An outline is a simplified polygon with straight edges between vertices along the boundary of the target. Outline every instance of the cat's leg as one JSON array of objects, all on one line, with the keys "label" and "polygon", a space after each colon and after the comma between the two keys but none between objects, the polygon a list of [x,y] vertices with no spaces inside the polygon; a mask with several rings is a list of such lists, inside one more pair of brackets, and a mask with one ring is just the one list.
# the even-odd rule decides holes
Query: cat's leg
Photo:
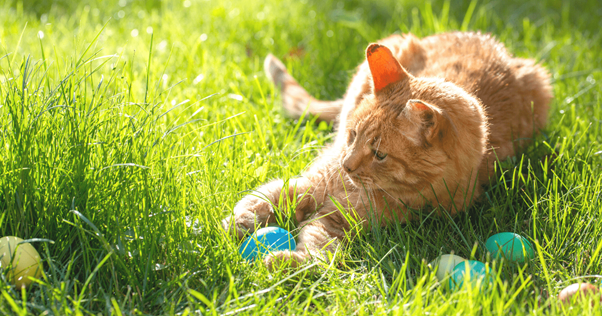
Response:
[{"label": "cat's leg", "polygon": [[[347,231],[348,233],[351,227],[347,219],[331,201],[327,201],[323,207],[321,208],[307,220],[300,224],[300,230],[297,239],[296,249],[293,251],[279,251],[272,253],[265,257],[264,262],[270,271],[281,265],[287,265],[290,267],[295,268],[303,264],[311,258],[320,258],[324,260],[328,259],[326,252],[334,253],[344,239]],[[354,213],[348,211],[348,216],[358,219]]]},{"label": "cat's leg", "polygon": [[265,226],[267,223],[276,223],[276,214],[274,213],[279,205],[286,205],[283,203],[296,203],[296,218],[298,221],[302,220],[307,210],[316,208],[318,202],[311,193],[312,189],[312,183],[308,178],[302,177],[288,180],[288,188],[283,180],[276,180],[263,185],[256,190],[242,199],[235,205],[233,215],[223,220],[222,225],[225,230],[235,229],[237,237],[241,240],[248,233],[254,232],[257,227]]}]

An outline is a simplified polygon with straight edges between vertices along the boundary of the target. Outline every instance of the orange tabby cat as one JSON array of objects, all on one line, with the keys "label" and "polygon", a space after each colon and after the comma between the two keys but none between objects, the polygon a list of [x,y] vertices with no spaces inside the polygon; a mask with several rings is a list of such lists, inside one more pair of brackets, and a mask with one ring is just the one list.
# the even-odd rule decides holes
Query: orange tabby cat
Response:
[{"label": "orange tabby cat", "polygon": [[481,192],[493,170],[495,161],[514,155],[546,122],[548,104],[552,96],[548,73],[533,61],[511,57],[503,45],[489,35],[456,32],[419,39],[412,35],[393,35],[367,47],[366,57],[351,82],[344,98],[336,101],[320,101],[313,98],[288,74],[280,61],[270,55],[264,60],[266,73],[282,91],[284,108],[295,117],[306,110],[326,121],[336,121],[337,136],[334,142],[322,152],[315,163],[300,177],[289,181],[277,180],[265,184],[236,204],[233,216],[222,221],[226,229],[235,228],[239,238],[261,226],[275,222],[275,206],[296,202],[296,219],[301,223],[295,251],[280,251],[267,256],[264,262],[270,268],[276,260],[289,262],[294,266],[301,264],[313,256],[320,256],[336,248],[350,228],[350,219],[366,225],[369,218],[379,220],[412,220],[410,209],[440,207],[453,214],[466,209]]}]

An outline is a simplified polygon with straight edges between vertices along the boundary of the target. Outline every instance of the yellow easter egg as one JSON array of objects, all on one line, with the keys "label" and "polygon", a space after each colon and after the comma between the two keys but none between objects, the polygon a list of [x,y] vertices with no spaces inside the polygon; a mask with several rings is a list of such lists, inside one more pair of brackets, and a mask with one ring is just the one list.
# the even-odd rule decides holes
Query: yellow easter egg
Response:
[{"label": "yellow easter egg", "polygon": [[9,281],[16,285],[19,288],[28,286],[32,281],[28,277],[40,278],[41,274],[42,266],[40,262],[40,255],[32,245],[28,243],[22,243],[23,239],[12,236],[8,236],[0,238],[0,267],[4,270],[8,269],[7,277]]}]

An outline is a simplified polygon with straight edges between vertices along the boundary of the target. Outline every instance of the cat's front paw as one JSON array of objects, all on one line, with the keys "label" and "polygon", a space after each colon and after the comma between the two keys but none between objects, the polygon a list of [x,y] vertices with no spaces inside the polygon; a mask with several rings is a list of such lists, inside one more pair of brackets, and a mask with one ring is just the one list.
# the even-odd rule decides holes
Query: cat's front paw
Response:
[{"label": "cat's front paw", "polygon": [[233,234],[240,240],[248,233],[249,229],[244,227],[241,227],[241,225],[237,225],[234,215],[227,217],[221,221],[221,226],[225,231],[225,232],[229,234]]},{"label": "cat's front paw", "polygon": [[248,195],[240,201],[237,204],[234,209],[234,214],[222,220],[221,224],[226,232],[235,232],[238,239],[243,239],[246,235],[254,232],[257,227],[261,227],[266,225],[272,216],[273,212],[271,204],[266,200],[250,195]]},{"label": "cat's front paw", "polygon": [[309,259],[309,255],[305,252],[285,250],[283,251],[277,251],[270,254],[265,257],[263,261],[269,271],[273,271],[283,269],[289,269],[287,268],[295,269],[299,267],[303,264]]}]

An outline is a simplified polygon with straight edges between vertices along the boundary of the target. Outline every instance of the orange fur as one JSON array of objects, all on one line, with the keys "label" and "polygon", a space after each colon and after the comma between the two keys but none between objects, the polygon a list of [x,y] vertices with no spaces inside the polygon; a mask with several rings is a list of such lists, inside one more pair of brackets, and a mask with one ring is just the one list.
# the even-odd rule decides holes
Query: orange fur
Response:
[{"label": "orange fur", "polygon": [[546,122],[548,104],[552,96],[548,73],[533,61],[511,57],[503,45],[489,35],[456,32],[427,37],[421,40],[409,34],[403,36],[393,35],[367,47],[367,59],[358,68],[343,99],[331,102],[315,100],[287,73],[283,65],[272,54],[267,57],[264,66],[268,75],[282,91],[284,107],[294,116],[300,115],[304,108],[328,121],[336,120],[337,138],[300,178],[288,181],[288,190],[280,179],[257,188],[259,194],[246,196],[235,206],[234,215],[223,222],[225,228],[235,227],[239,238],[261,226],[275,221],[272,205],[297,200],[296,215],[301,227],[295,251],[278,252],[266,257],[265,262],[270,268],[279,259],[299,265],[312,256],[321,256],[326,252],[334,250],[351,227],[347,219],[336,206],[338,202],[348,214],[366,226],[368,218],[406,221],[412,219],[411,209],[438,207],[454,214],[467,208],[481,192],[493,172],[494,162],[515,155]]}]

